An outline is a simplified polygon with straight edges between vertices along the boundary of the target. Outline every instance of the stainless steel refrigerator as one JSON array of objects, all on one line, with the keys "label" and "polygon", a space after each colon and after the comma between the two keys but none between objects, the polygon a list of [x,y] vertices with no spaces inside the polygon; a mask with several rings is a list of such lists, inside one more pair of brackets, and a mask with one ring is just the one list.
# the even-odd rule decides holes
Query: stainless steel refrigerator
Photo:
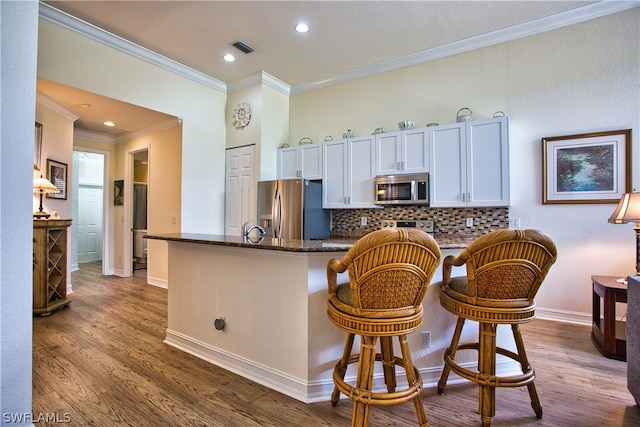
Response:
[{"label": "stainless steel refrigerator", "polygon": [[330,238],[330,211],[322,209],[322,183],[301,179],[289,179],[258,182],[258,216],[259,224],[266,232],[265,237],[306,240]]}]

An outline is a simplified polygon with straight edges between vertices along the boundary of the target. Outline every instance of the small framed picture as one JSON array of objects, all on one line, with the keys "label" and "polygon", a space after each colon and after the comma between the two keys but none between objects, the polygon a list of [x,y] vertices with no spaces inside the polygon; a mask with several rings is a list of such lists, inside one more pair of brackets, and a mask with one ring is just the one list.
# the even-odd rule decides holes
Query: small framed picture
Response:
[{"label": "small framed picture", "polygon": [[34,145],[34,169],[40,170],[41,164],[42,135],[43,125],[35,121]]},{"label": "small framed picture", "polygon": [[47,159],[47,179],[57,187],[59,191],[58,193],[47,193],[45,197],[56,199],[67,199],[67,189],[68,185],[67,176],[67,164],[50,159]]},{"label": "small framed picture", "polygon": [[629,192],[631,188],[631,130],[623,130],[543,138],[543,204],[600,203],[617,203],[625,192]]},{"label": "small framed picture", "polygon": [[123,195],[124,181],[122,180],[115,180],[114,183],[114,206],[123,206],[123,199],[124,193]]}]

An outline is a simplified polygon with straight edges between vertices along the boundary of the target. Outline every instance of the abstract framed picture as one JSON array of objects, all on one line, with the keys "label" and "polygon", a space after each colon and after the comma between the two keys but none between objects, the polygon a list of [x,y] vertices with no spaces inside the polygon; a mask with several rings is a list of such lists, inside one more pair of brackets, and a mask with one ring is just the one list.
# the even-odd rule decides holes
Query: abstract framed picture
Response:
[{"label": "abstract framed picture", "polygon": [[602,203],[617,203],[623,194],[631,190],[631,130],[622,130],[542,138],[543,156],[543,204]]},{"label": "abstract framed picture", "polygon": [[61,199],[67,200],[67,164],[50,159],[47,159],[47,179],[57,187],[59,191],[58,193],[50,193],[46,194],[46,198]]}]

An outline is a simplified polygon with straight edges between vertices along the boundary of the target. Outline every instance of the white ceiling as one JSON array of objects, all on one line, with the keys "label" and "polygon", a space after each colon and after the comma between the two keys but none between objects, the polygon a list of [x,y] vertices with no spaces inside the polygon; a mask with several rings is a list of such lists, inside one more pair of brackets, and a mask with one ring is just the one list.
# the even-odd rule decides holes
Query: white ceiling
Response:
[{"label": "white ceiling", "polygon": [[[581,8],[589,7],[592,1],[190,1],[44,1],[53,7],[227,84],[231,84],[264,71],[293,87],[330,79],[334,76],[401,59],[413,54],[502,31],[561,13],[580,13]],[[80,102],[100,106],[100,99],[85,93],[86,102],[81,91],[72,91],[55,83],[38,80],[38,91],[80,117],[77,127],[100,131],[94,124],[108,119],[116,122],[118,129],[113,134],[141,129],[145,119],[136,122],[138,111],[127,105],[120,105],[121,118],[104,118],[105,111],[113,108],[112,100],[104,99],[104,108],[79,108]],[[229,45],[239,39],[253,48],[254,52],[245,54]],[[294,33],[293,26],[302,20],[312,28],[305,34]],[[232,63],[223,62],[222,55],[233,52],[238,60]],[[166,121],[167,117],[159,116],[156,121]]]}]

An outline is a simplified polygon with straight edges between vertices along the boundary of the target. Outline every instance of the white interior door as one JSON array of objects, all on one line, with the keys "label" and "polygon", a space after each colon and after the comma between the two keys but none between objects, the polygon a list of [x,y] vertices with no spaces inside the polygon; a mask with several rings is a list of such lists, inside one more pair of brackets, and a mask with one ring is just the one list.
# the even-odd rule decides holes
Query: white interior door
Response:
[{"label": "white interior door", "polygon": [[78,190],[78,222],[77,226],[78,246],[78,263],[97,261],[102,260],[102,233],[103,189],[100,187],[81,185]]},{"label": "white interior door", "polygon": [[255,159],[255,145],[241,147],[230,149],[226,151],[226,172],[225,195],[225,234],[240,236],[242,225],[248,221],[254,224],[257,222],[256,203],[256,196],[255,169],[254,165]]}]

